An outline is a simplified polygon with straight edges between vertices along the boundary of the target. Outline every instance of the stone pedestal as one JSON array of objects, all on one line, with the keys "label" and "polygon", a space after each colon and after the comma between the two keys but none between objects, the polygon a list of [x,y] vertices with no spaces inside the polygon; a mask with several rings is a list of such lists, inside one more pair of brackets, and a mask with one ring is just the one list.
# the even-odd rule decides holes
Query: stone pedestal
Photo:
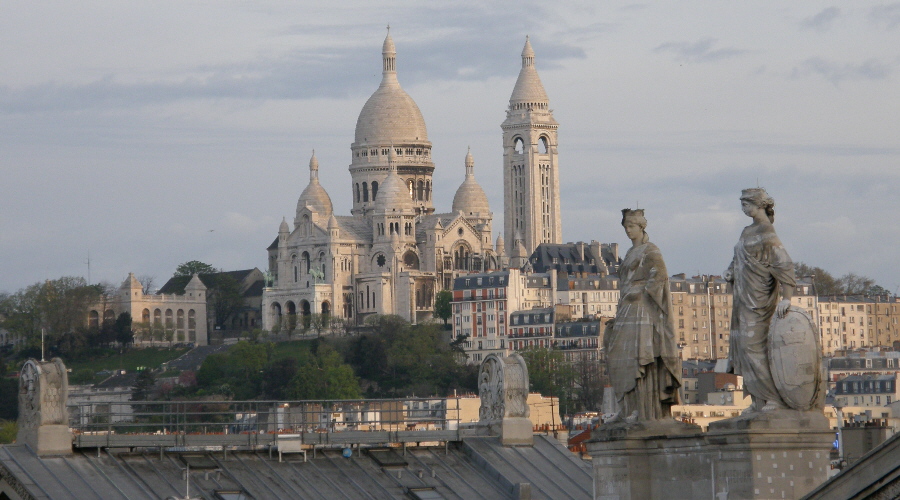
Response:
[{"label": "stone pedestal", "polygon": [[697,459],[702,452],[702,434],[698,426],[672,420],[632,423],[621,423],[604,425],[595,430],[592,438],[587,444],[588,451],[592,458],[594,474],[594,500],[607,500],[689,499],[704,498],[709,489],[695,491],[694,483],[701,482],[703,474],[697,471]]},{"label": "stone pedestal", "polygon": [[790,410],[771,411],[712,423],[708,433],[699,432],[699,428],[676,422],[657,422],[600,426],[587,446],[594,463],[594,498],[598,500],[701,499],[729,500],[742,499],[798,499],[826,480],[831,446],[834,436],[821,412],[801,412]]},{"label": "stone pedestal", "polygon": [[739,417],[712,423],[706,436],[708,452],[716,461],[716,469],[713,478],[717,498],[730,499],[740,498],[767,499],[799,499],[827,480],[834,433],[830,428],[827,418],[819,411],[804,412],[791,410],[780,410],[768,413],[760,413],[747,417]]}]

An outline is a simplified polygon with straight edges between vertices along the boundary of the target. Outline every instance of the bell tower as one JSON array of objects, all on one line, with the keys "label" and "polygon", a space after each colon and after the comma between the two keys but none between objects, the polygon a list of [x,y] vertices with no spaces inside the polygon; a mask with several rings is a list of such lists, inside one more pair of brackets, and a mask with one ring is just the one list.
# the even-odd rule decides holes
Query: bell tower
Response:
[{"label": "bell tower", "polygon": [[522,55],[522,66],[510,99],[506,120],[502,123],[504,155],[504,231],[507,255],[511,255],[519,234],[526,253],[526,258],[542,243],[562,243],[557,150],[557,133],[558,125],[549,106],[549,100],[534,65],[535,55],[527,36]]}]

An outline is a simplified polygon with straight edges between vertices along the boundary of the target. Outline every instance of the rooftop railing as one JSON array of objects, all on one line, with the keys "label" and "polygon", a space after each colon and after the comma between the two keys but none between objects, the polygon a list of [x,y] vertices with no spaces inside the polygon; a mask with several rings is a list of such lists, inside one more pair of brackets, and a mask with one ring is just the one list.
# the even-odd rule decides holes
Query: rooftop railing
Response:
[{"label": "rooftop railing", "polygon": [[70,427],[74,433],[74,446],[84,448],[119,447],[237,447],[254,449],[273,445],[279,439],[289,438],[302,444],[316,446],[380,443],[435,442],[459,441],[460,435],[461,412],[457,400],[453,398],[405,398],[397,399],[278,401],[161,401],[110,403],[87,402],[69,406]]}]

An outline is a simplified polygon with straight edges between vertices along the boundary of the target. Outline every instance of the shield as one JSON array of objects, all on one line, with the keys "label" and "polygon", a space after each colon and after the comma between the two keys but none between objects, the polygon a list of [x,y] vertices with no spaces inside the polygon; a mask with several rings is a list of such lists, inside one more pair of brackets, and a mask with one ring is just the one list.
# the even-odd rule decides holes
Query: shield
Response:
[{"label": "shield", "polygon": [[785,403],[792,408],[798,410],[808,410],[816,406],[820,398],[821,386],[823,382],[821,352],[816,325],[804,310],[791,306],[782,319],[773,314],[769,331],[768,344],[770,369],[777,389]]}]

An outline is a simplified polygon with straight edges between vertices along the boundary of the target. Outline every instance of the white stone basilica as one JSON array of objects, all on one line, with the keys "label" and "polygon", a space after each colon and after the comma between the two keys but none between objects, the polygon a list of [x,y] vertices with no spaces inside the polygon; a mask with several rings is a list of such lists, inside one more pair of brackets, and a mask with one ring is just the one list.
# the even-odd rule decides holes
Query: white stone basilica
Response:
[{"label": "white stone basilica", "polygon": [[548,107],[547,97],[534,68],[534,54],[527,39],[522,55],[523,66],[509,104],[508,117],[504,123],[505,203],[508,233],[515,239],[508,251],[501,235],[493,246],[492,214],[484,191],[475,179],[472,153],[465,156],[465,179],[456,192],[450,212],[436,214],[432,198],[434,165],[424,119],[416,103],[401,87],[397,78],[395,47],[389,32],[383,44],[383,75],[381,84],[364,105],[357,120],[350,167],[352,207],[350,216],[335,216],[330,197],[318,180],[318,162],[314,153],[310,161],[310,182],[299,197],[293,227],[283,220],[276,239],[268,249],[270,281],[263,293],[263,329],[276,330],[297,326],[297,317],[314,313],[337,316],[353,324],[361,324],[368,315],[394,313],[414,323],[431,318],[436,291],[453,288],[453,279],[460,274],[498,270],[525,259],[540,242],[560,243],[558,177],[556,170],[556,124]]}]

